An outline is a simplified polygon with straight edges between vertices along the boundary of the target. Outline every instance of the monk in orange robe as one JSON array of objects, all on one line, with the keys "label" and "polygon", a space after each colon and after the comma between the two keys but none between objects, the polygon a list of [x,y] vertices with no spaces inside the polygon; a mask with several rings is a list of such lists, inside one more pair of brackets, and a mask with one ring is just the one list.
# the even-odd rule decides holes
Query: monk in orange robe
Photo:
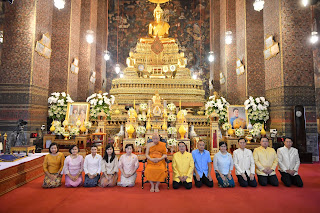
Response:
[{"label": "monk in orange robe", "polygon": [[151,186],[150,192],[159,192],[159,186],[160,182],[164,181],[167,176],[167,169],[165,159],[167,157],[167,153],[166,144],[162,142],[160,142],[160,139],[158,134],[153,134],[152,139],[153,142],[147,144],[146,152],[147,164],[145,171],[145,175],[147,180],[150,182]]}]

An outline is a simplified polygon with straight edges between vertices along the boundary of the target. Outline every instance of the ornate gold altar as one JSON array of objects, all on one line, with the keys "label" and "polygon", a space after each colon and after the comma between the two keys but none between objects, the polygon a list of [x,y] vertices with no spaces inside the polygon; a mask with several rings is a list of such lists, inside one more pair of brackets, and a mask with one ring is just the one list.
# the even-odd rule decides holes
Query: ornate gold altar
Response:
[{"label": "ornate gold altar", "polygon": [[130,52],[126,62],[127,67],[123,72],[123,78],[113,79],[110,94],[115,96],[119,105],[128,104],[132,104],[135,99],[138,103],[147,102],[157,90],[162,98],[167,101],[178,103],[181,99],[183,106],[198,107],[203,106],[205,101],[204,97],[205,93],[203,89],[203,84],[201,80],[195,80],[191,78],[190,70],[186,68],[187,60],[184,56],[184,52],[180,51],[175,39],[168,37],[170,25],[162,20],[163,11],[158,3],[154,13],[155,20],[149,24],[149,30],[148,37],[140,38],[135,48]]}]

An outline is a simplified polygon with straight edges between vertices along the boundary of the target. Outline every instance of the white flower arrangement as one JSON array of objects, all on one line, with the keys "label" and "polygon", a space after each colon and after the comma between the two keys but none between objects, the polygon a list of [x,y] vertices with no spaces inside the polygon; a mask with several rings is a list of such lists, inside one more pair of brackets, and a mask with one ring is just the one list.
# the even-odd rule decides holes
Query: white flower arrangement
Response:
[{"label": "white flower arrangement", "polygon": [[167,129],[169,135],[170,134],[176,134],[177,132],[177,131],[176,127],[170,127]]},{"label": "white flower arrangement", "polygon": [[70,126],[69,129],[70,136],[77,135],[79,135],[80,130],[79,129],[77,126],[73,126],[72,129]]},{"label": "white flower arrangement", "polygon": [[240,128],[235,130],[235,135],[239,137],[245,136],[244,135],[244,129]]},{"label": "white flower arrangement", "polygon": [[244,103],[246,111],[247,110],[249,119],[252,124],[258,123],[262,123],[266,122],[269,118],[269,113],[268,111],[269,103],[264,97],[260,97],[254,98],[250,96],[249,99],[247,99]]},{"label": "white flower arrangement", "polygon": [[168,117],[168,121],[172,122],[176,121],[176,115],[172,114],[169,114]]},{"label": "white flower arrangement", "polygon": [[69,126],[63,127],[61,126],[61,122],[59,121],[54,121],[54,123],[52,124],[55,128],[54,133],[57,135],[65,135],[69,134],[70,136],[79,135],[80,130],[79,129],[77,126]]},{"label": "white flower arrangement", "polygon": [[147,119],[146,115],[139,114],[138,117],[138,121],[146,121]]},{"label": "white flower arrangement", "polygon": [[216,99],[215,95],[214,95],[210,97],[207,103],[205,104],[206,114],[208,116],[212,113],[214,112],[218,114],[219,116],[219,124],[221,124],[221,125],[227,122],[228,122],[227,112],[227,108],[230,104],[228,103],[224,97],[223,97]]},{"label": "white flower arrangement", "polygon": [[104,94],[97,93],[95,93],[88,97],[86,101],[90,103],[90,116],[92,119],[96,119],[99,113],[103,111],[107,116],[108,119],[111,119],[110,114],[110,109],[113,104],[114,104],[115,98],[112,94],[109,99],[108,96],[107,98],[108,93],[102,93]]},{"label": "white flower arrangement", "polygon": [[64,92],[61,93],[57,92],[53,92],[55,93],[51,93],[51,95],[48,99],[49,109],[48,111],[49,117],[50,118],[54,120],[60,120],[60,121],[64,120],[66,115],[67,109],[67,104],[70,103],[74,102],[71,98],[69,94],[67,94]]},{"label": "white flower arrangement", "polygon": [[145,134],[146,130],[147,129],[143,126],[138,126],[136,130],[136,133],[141,134]]},{"label": "white flower arrangement", "polygon": [[171,103],[167,105],[167,107],[170,111],[174,112],[176,109],[176,108],[175,104]]},{"label": "white flower arrangement", "polygon": [[145,144],[145,139],[143,138],[136,138],[135,141],[135,145],[138,146],[144,146]]},{"label": "white flower arrangement", "polygon": [[139,105],[139,109],[143,111],[146,110],[148,105],[146,103],[142,103]]},{"label": "white flower arrangement", "polygon": [[257,130],[261,131],[263,127],[263,124],[260,123],[256,123],[253,125],[253,129],[259,129]]},{"label": "white flower arrangement", "polygon": [[258,129],[258,128],[254,128],[249,131],[249,132],[253,137],[257,137],[261,134],[261,130]]},{"label": "white flower arrangement", "polygon": [[87,128],[85,129],[90,129],[92,125],[93,124],[89,121],[85,121],[84,124],[84,126]]},{"label": "white flower arrangement", "polygon": [[168,145],[169,146],[173,146],[173,147],[177,145],[177,140],[175,139],[170,139],[167,141]]},{"label": "white flower arrangement", "polygon": [[231,124],[229,123],[225,123],[222,125],[222,129],[226,131],[230,129],[231,128]]}]

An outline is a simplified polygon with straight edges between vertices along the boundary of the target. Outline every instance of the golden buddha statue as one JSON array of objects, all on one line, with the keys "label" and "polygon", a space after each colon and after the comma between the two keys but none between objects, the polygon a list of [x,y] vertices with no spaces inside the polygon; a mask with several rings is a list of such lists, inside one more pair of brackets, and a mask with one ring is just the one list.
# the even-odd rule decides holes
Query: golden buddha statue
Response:
[{"label": "golden buddha statue", "polygon": [[155,38],[157,36],[160,38],[167,38],[169,34],[169,30],[170,26],[168,23],[163,21],[163,15],[164,13],[159,4],[158,4],[154,11],[153,15],[155,20],[149,24],[149,34],[148,32],[149,37]]},{"label": "golden buddha statue", "polygon": [[153,104],[156,105],[161,105],[161,99],[159,94],[158,91],[156,91],[154,96],[152,98]]}]

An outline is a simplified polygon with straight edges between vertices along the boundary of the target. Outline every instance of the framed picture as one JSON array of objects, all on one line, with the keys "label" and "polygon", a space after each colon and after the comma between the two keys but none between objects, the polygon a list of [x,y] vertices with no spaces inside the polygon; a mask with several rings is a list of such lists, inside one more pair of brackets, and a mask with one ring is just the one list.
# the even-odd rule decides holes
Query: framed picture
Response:
[{"label": "framed picture", "polygon": [[271,47],[274,43],[273,38],[273,36],[269,35],[271,36],[268,36],[265,40],[265,49],[267,49]]},{"label": "framed picture", "polygon": [[242,64],[242,63],[240,59],[237,59],[236,64],[237,68],[243,65]]},{"label": "framed picture", "polygon": [[46,47],[44,49],[44,53],[43,53],[45,58],[50,58],[51,56],[51,54],[52,50],[50,48]]},{"label": "framed picture", "polygon": [[279,45],[280,44],[276,43],[269,49],[271,49],[270,52],[271,50],[271,55],[274,56],[279,53]]},{"label": "framed picture", "polygon": [[72,103],[68,103],[67,108],[66,119],[70,125],[76,125],[76,123],[79,119],[81,123],[81,126],[84,122],[89,121],[90,105],[89,103],[83,102],[76,102]]},{"label": "framed picture", "polygon": [[231,125],[233,129],[236,129],[241,127],[243,129],[247,129],[247,126],[249,122],[248,117],[247,110],[245,110],[245,106],[243,105],[231,105],[227,108],[228,114],[228,121]]},{"label": "framed picture", "polygon": [[265,60],[266,60],[270,59],[272,55],[271,56],[271,52],[270,48],[265,50],[264,51],[264,56]]},{"label": "framed picture", "polygon": [[41,42],[37,41],[35,50],[40,54],[43,54],[45,47]]},{"label": "framed picture", "polygon": [[73,63],[76,67],[77,66],[79,65],[79,59],[76,57],[75,56]]}]

